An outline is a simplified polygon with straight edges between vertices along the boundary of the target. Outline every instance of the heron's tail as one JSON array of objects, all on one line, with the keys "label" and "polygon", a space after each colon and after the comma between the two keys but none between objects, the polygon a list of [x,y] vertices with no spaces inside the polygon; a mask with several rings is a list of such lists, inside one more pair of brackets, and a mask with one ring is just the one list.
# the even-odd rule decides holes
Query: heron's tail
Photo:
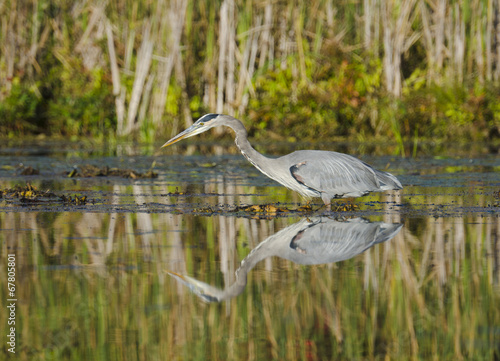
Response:
[{"label": "heron's tail", "polygon": [[375,172],[377,176],[377,178],[380,183],[380,189],[385,190],[398,190],[403,188],[403,187],[398,179],[393,175],[387,172],[379,171],[380,170],[375,170]]}]

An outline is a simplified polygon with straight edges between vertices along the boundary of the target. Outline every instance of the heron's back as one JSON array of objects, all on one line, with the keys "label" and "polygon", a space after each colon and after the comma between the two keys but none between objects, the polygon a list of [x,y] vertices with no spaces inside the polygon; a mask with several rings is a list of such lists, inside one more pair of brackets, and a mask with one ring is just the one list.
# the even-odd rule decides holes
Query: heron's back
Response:
[{"label": "heron's back", "polygon": [[397,189],[402,189],[402,186],[396,177],[389,173],[375,169],[369,165],[354,157],[346,154],[328,151],[305,150],[303,151],[297,151],[277,159],[288,167],[290,174],[297,182],[301,184],[302,194],[312,196],[312,192],[319,193],[315,196],[319,196],[324,199],[328,198],[357,197],[362,196],[370,192]]}]

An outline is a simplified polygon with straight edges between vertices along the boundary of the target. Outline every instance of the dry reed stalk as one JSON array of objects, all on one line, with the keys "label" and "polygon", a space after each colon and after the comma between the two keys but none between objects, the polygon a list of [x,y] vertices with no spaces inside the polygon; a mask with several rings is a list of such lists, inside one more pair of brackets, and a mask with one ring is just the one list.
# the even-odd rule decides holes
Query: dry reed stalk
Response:
[{"label": "dry reed stalk", "polygon": [[235,34],[236,34],[235,5],[234,0],[230,0],[228,4],[228,17],[227,50],[227,67],[225,95],[225,101],[227,109],[228,115],[235,115],[234,110],[235,88],[235,56],[237,47],[236,46]]},{"label": "dry reed stalk", "polygon": [[[103,67],[104,65],[102,61],[102,47],[97,45],[107,34],[106,23],[105,8],[107,1],[103,1],[91,7],[91,13],[90,18],[85,30],[76,44],[74,51],[80,54],[84,67],[89,70],[92,70],[98,67]],[[78,22],[78,18],[81,14],[78,10],[73,13],[73,18],[76,24]]]},{"label": "dry reed stalk", "polygon": [[388,91],[396,97],[401,96],[402,86],[401,59],[403,54],[418,38],[418,33],[412,33],[411,27],[414,20],[414,11],[416,0],[402,0],[402,2],[391,1],[382,1],[381,11],[382,15],[381,17],[384,24],[383,33],[384,55],[383,60],[383,64],[385,79],[385,85]]},{"label": "dry reed stalk", "polygon": [[434,22],[435,26],[435,31],[434,35],[435,41],[434,57],[433,58],[437,73],[443,68],[445,46],[444,41],[444,35],[446,15],[446,0],[439,0],[435,14],[435,18]]},{"label": "dry reed stalk", "polygon": [[150,100],[153,87],[155,80],[155,75],[152,73],[150,73],[147,78],[147,80],[145,84],[141,102],[137,117],[137,125],[140,126],[146,119],[146,114],[150,104]]},{"label": "dry reed stalk", "polygon": [[[125,121],[126,111],[126,101],[127,91],[125,85],[121,84],[121,78],[117,60],[114,42],[114,37],[111,24],[108,20],[106,27],[107,41],[108,47],[108,51],[110,58],[110,64],[112,73],[113,93],[115,97],[115,104],[117,116],[117,135],[125,135],[127,132]],[[130,75],[131,73],[130,68],[133,54],[133,50],[136,34],[134,29],[129,29],[125,26],[123,33],[126,40],[124,65],[121,72],[126,75]]]},{"label": "dry reed stalk", "polygon": [[113,94],[115,97],[115,103],[117,122],[117,134],[123,134],[124,132],[123,126],[125,117],[125,110],[124,97],[119,96],[122,89],[120,78],[120,73],[117,60],[115,49],[113,32],[111,24],[108,19],[106,25],[107,43],[112,80],[113,88]]},{"label": "dry reed stalk", "polygon": [[268,0],[266,3],[264,10],[264,20],[263,29],[260,38],[260,54],[258,68],[261,69],[264,67],[269,57],[268,53],[270,48],[270,44],[272,40],[271,31],[272,31],[273,15],[273,6],[272,1]]},{"label": "dry reed stalk", "polygon": [[175,72],[177,82],[181,88],[181,99],[182,117],[184,120],[185,126],[188,127],[192,125],[193,121],[191,113],[189,106],[189,99],[187,91],[187,87],[186,78],[184,71],[182,59],[180,55],[176,57]]},{"label": "dry reed stalk", "polygon": [[373,8],[372,4],[374,3],[370,0],[363,0],[364,18],[364,43],[365,49],[370,49],[372,44],[372,34]]},{"label": "dry reed stalk", "polygon": [[[217,94],[216,109],[216,113],[227,113],[231,115],[235,114],[234,110],[235,94],[236,89],[235,84],[235,66],[236,42],[236,17],[235,12],[236,6],[234,0],[225,0],[222,4],[220,10],[219,39],[218,68]],[[217,130],[218,134],[222,130]]]},{"label": "dry reed stalk", "polygon": [[482,34],[483,22],[484,20],[482,16],[483,11],[483,7],[482,3],[478,3],[473,8],[473,22],[475,26],[473,26],[474,31],[475,35],[473,38],[473,51],[475,60],[474,61],[477,69],[478,79],[481,84],[483,84],[485,79],[485,71],[483,43],[483,32]]},{"label": "dry reed stalk", "polygon": [[135,76],[129,103],[128,107],[127,120],[125,127],[125,134],[129,134],[138,129],[140,125],[137,120],[137,114],[139,106],[144,90],[144,84],[149,73],[152,61],[154,39],[151,38],[151,20],[147,19],[144,23],[142,31],[142,41],[137,55]]},{"label": "dry reed stalk", "polygon": [[[238,91],[236,99],[236,104],[239,105],[238,110],[239,114],[243,114],[248,104],[249,98],[249,94],[255,97],[255,91],[253,86],[252,79],[255,69],[256,60],[259,47],[259,38],[266,27],[262,26],[262,16],[257,15],[255,19],[255,27],[249,33],[249,37],[246,42],[245,52],[244,53],[243,58],[240,64],[241,69],[238,88]],[[250,93],[244,93],[245,85],[246,85]]]},{"label": "dry reed stalk", "polygon": [[453,44],[452,53],[452,73],[449,78],[456,77],[459,83],[462,83],[465,69],[466,42],[465,33],[465,27],[464,18],[462,14],[462,11],[458,3],[454,6],[453,21],[454,25],[453,30],[453,34],[450,38]]},{"label": "dry reed stalk", "polygon": [[[40,24],[38,15],[37,11],[33,11],[31,18],[32,18],[31,22],[31,26],[29,27],[31,31],[31,44],[28,51],[28,47],[26,47],[26,51],[25,56],[21,57],[21,58],[17,66],[21,69],[26,69],[29,77],[32,78],[34,73],[32,73],[33,67],[29,66],[26,66],[27,63],[36,64],[35,57],[38,46],[38,35],[40,28]],[[38,6],[38,1],[34,0],[33,6],[35,10]]]},{"label": "dry reed stalk", "polygon": [[224,97],[225,74],[225,67],[227,48],[227,32],[229,31],[228,26],[228,6],[227,0],[224,0],[221,6],[220,11],[219,38],[219,45],[218,68],[217,95],[216,113],[224,113],[224,102],[223,95]]},{"label": "dry reed stalk", "polygon": [[245,46],[243,54],[240,53],[236,47],[235,55],[238,61],[240,70],[238,78],[238,83],[236,93],[235,102],[235,106],[237,106],[239,114],[243,113],[245,108],[242,104],[245,89],[245,85],[249,86],[249,88],[253,90],[253,86],[249,72],[248,66],[250,55],[250,50],[253,42],[254,32],[250,32],[248,37],[245,42]]},{"label": "dry reed stalk", "polygon": [[[186,0],[176,0],[170,2],[170,7],[166,10],[161,10],[160,23],[159,38],[163,33],[168,32],[168,35],[164,45],[168,52],[167,56],[163,58],[155,57],[156,60],[161,59],[157,72],[156,78],[159,83],[158,90],[154,93],[151,108],[151,112],[153,123],[158,126],[161,122],[163,116],[168,95],[168,91],[173,70],[176,65],[177,58],[181,57],[180,50],[181,39],[185,23],[185,19],[188,1]],[[162,13],[166,11],[166,14]]]},{"label": "dry reed stalk", "polygon": [[363,0],[364,20],[364,48],[374,54],[378,54],[379,41],[381,21],[380,20],[380,0]]},{"label": "dry reed stalk", "polygon": [[0,92],[1,95],[5,94],[6,95],[10,94],[12,87],[12,81],[14,74],[16,59],[16,50],[17,46],[16,41],[15,23],[19,21],[16,5],[16,1],[12,1],[10,9],[5,8],[5,12],[2,17],[2,59],[5,63],[5,77],[0,77],[2,79],[4,91]]},{"label": "dry reed stalk", "polygon": [[493,0],[487,0],[486,19],[485,18],[486,24],[485,38],[486,64],[486,80],[491,81],[493,78],[493,38],[494,34],[493,27]]},{"label": "dry reed stalk", "polygon": [[289,35],[288,31],[286,14],[286,12],[279,22],[279,30],[278,47],[279,57],[281,58],[280,69],[286,69],[288,63],[286,62],[289,51]]},{"label": "dry reed stalk", "polygon": [[437,4],[429,1],[419,0],[420,17],[422,22],[424,45],[427,51],[426,51],[429,67],[427,78],[429,82],[438,83],[440,80],[441,71],[444,62],[445,46],[445,34],[446,10],[447,0],[438,0]]},{"label": "dry reed stalk", "polygon": [[333,7],[332,2],[328,1],[326,4],[325,14],[326,18],[326,22],[329,29],[329,34],[327,35],[331,36],[333,34],[333,30],[335,22],[335,17],[337,13],[337,8]]}]

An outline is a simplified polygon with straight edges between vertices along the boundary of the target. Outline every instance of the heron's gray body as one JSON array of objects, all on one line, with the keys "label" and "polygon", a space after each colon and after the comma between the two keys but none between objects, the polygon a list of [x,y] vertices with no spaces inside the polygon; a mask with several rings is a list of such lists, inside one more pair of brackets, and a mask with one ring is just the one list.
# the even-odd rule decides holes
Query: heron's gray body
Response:
[{"label": "heron's gray body", "polygon": [[307,198],[319,197],[327,204],[334,198],[359,197],[374,191],[401,189],[401,183],[391,174],[374,169],[369,165],[352,156],[336,152],[326,151],[305,150],[295,152],[261,164],[257,165],[250,160],[259,170],[274,180],[295,191]]},{"label": "heron's gray body", "polygon": [[189,128],[167,142],[164,146],[170,145],[181,139],[204,132],[214,126],[223,125],[230,127],[236,134],[235,142],[242,153],[257,169],[272,179],[307,198],[320,197],[326,205],[330,205],[331,198],[361,197],[371,192],[398,189],[402,189],[401,183],[392,174],[374,169],[369,165],[354,157],[346,154],[329,151],[306,150],[296,151],[287,155],[276,158],[269,158],[259,153],[252,147],[247,138],[247,131],[239,120],[230,116],[218,114],[207,114],[201,118]]}]

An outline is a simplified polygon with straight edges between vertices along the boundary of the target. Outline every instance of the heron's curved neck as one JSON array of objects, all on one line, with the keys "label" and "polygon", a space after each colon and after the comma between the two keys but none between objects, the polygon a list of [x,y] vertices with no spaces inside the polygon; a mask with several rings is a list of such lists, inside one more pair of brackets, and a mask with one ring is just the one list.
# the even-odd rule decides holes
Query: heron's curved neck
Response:
[{"label": "heron's curved neck", "polygon": [[257,151],[252,146],[248,140],[247,136],[247,132],[243,124],[237,119],[233,118],[231,122],[227,125],[236,133],[235,142],[238,147],[243,155],[256,167],[261,171],[265,173],[265,169],[267,164],[268,158]]}]

